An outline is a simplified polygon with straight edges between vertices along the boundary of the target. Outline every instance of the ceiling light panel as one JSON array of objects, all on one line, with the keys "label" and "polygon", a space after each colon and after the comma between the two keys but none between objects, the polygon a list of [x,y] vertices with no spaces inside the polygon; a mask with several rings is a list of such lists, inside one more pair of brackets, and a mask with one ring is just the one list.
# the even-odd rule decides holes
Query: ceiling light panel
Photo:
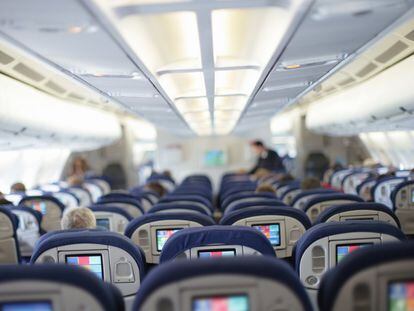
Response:
[{"label": "ceiling light panel", "polygon": [[198,116],[201,112],[203,122],[209,119],[213,128],[216,124],[215,117],[222,115],[216,111],[226,110],[237,111],[236,117],[231,117],[237,119],[264,71],[270,69],[269,62],[280,44],[302,1],[283,2],[278,4],[250,1],[248,5],[233,1],[222,0],[197,2],[190,1],[185,5],[175,2],[161,3],[155,6],[153,1],[132,1],[110,2],[103,0],[94,0],[110,19],[122,37],[167,95],[172,103],[194,130],[193,120],[200,121]]}]

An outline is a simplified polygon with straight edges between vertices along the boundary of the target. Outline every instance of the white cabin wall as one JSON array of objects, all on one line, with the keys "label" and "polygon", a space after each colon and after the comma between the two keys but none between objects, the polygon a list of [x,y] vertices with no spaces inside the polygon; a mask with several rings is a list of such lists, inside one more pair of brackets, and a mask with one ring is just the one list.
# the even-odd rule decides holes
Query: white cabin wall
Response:
[{"label": "white cabin wall", "polygon": [[[215,136],[207,137],[193,137],[187,138],[176,136],[163,130],[157,130],[156,170],[170,170],[178,182],[190,174],[197,173],[203,173],[208,175],[216,186],[219,184],[222,174],[229,171],[243,169],[249,169],[254,165],[255,157],[250,150],[249,141],[256,139],[260,139],[270,145],[271,139],[270,127],[267,123],[265,126],[259,126],[240,135]],[[210,149],[224,149],[227,153],[227,165],[220,167],[204,167],[203,162],[204,152]]]},{"label": "white cabin wall", "polygon": [[72,153],[65,166],[62,176],[65,177],[69,174],[73,158],[80,155],[86,159],[91,169],[98,174],[102,174],[106,166],[113,163],[117,163],[121,164],[125,172],[128,187],[132,187],[138,183],[138,175],[135,169],[134,164],[133,154],[134,138],[130,128],[125,123],[122,127],[122,135],[119,140],[108,146],[95,150],[84,152],[76,152]]},{"label": "white cabin wall", "polygon": [[301,147],[297,151],[295,175],[300,178],[304,176],[306,159],[310,153],[317,152],[322,152],[329,158],[331,165],[339,161],[342,165],[361,164],[365,158],[369,157],[365,148],[359,138],[355,136],[351,137],[337,137],[321,135],[311,131],[306,126],[306,117],[301,114],[297,114],[293,120],[293,131],[296,141],[296,145]]}]

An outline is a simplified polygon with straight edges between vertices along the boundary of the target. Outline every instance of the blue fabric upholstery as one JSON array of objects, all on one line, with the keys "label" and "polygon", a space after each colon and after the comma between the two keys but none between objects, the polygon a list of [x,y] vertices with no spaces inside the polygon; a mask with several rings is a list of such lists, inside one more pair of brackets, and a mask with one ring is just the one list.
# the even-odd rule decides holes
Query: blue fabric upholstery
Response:
[{"label": "blue fabric upholstery", "polygon": [[393,212],[386,206],[384,204],[371,202],[365,202],[363,203],[351,203],[347,204],[335,205],[325,210],[320,214],[315,222],[315,224],[323,223],[333,216],[340,213],[353,211],[364,210],[368,210],[372,211],[373,210],[385,213],[392,217],[400,228],[400,224],[399,220]]},{"label": "blue fabric upholstery", "polygon": [[290,208],[285,204],[281,201],[275,198],[266,198],[264,199],[259,201],[251,202],[246,202],[238,203],[230,207],[225,210],[225,215],[229,213],[251,207],[258,207],[269,206],[274,207],[279,206],[283,206],[286,208]]},{"label": "blue fabric upholstery", "polygon": [[43,233],[43,232],[40,226],[43,216],[40,212],[26,206],[22,205],[18,206],[10,206],[10,210],[13,211],[21,211],[29,213],[33,215],[37,221],[39,226],[39,233]]},{"label": "blue fabric upholstery", "polygon": [[358,250],[349,254],[334,268],[326,273],[321,283],[318,296],[318,303],[321,311],[327,311],[331,310],[340,291],[347,281],[358,273],[369,268],[398,261],[414,259],[414,242],[412,241],[400,242],[385,243],[381,245],[376,245]]},{"label": "blue fabric upholstery", "polygon": [[319,194],[327,194],[338,193],[337,191],[333,189],[329,189],[319,188],[320,189],[315,189],[305,190],[295,196],[291,204],[293,206],[301,199],[307,196],[309,196]]},{"label": "blue fabric upholstery", "polygon": [[396,208],[396,196],[399,191],[403,188],[409,185],[413,185],[414,184],[414,180],[407,180],[397,185],[394,189],[391,194],[391,200],[393,204],[393,210],[397,209]]},{"label": "blue fabric upholstery", "polygon": [[242,245],[256,250],[262,254],[274,257],[275,255],[274,249],[268,239],[261,233],[257,230],[252,228],[239,226],[208,226],[210,227],[190,228],[182,229],[169,238],[163,248],[160,258],[160,263],[174,259],[178,255],[191,248],[212,245]]},{"label": "blue fabric upholstery", "polygon": [[183,220],[190,221],[198,223],[203,226],[208,226],[215,225],[214,220],[210,217],[202,214],[188,213],[181,213],[161,213],[147,214],[140,217],[135,218],[134,220],[129,223],[125,230],[125,236],[131,238],[134,232],[140,227],[145,224],[157,221],[170,220]]},{"label": "blue fabric upholstery", "polygon": [[145,256],[142,250],[129,239],[122,235],[112,232],[100,230],[66,230],[50,232],[42,237],[35,246],[30,262],[33,264],[41,254],[50,249],[62,246],[76,244],[84,244],[86,243],[108,245],[117,247],[129,253],[136,262],[140,272],[140,279],[142,280],[145,274]]},{"label": "blue fabric upholstery", "polygon": [[200,203],[204,205],[212,211],[213,209],[211,202],[204,197],[203,196],[195,195],[188,195],[174,194],[170,194],[166,196],[160,199],[161,200],[157,203],[171,203],[179,201],[184,201],[195,202]]},{"label": "blue fabric upholstery", "polygon": [[117,298],[117,294],[113,292],[112,288],[100,280],[92,273],[83,268],[71,265],[67,265],[53,264],[49,265],[43,264],[37,265],[8,265],[0,266],[0,283],[4,283],[7,284],[14,281],[43,281],[69,285],[79,288],[95,297],[96,300],[101,303],[102,310],[113,311],[123,306]]},{"label": "blue fabric upholstery", "polygon": [[303,254],[308,247],[314,242],[324,237],[345,233],[358,232],[372,232],[390,235],[400,240],[404,240],[407,238],[402,231],[396,227],[385,222],[367,221],[349,221],[345,222],[337,222],[323,223],[315,225],[305,232],[296,244],[293,251],[295,262],[295,269],[299,272],[300,262]]},{"label": "blue fabric upholstery", "polygon": [[263,256],[245,256],[247,257],[219,258],[213,258],[202,260],[187,261],[181,260],[170,262],[159,266],[151,272],[141,285],[140,289],[137,294],[132,310],[141,310],[147,298],[160,288],[175,282],[207,276],[233,275],[250,276],[252,279],[263,278],[282,283],[292,291],[293,291],[298,298],[302,303],[304,311],[311,311],[312,309],[309,299],[298,277],[287,263],[277,259]]},{"label": "blue fabric upholstery", "polygon": [[389,181],[396,180],[400,180],[402,184],[402,182],[406,181],[406,179],[405,177],[401,177],[389,176],[391,177],[386,177],[379,180],[377,182],[371,189],[371,196],[375,201],[375,197],[374,195],[377,188],[381,186],[381,184],[382,184]]},{"label": "blue fabric upholstery", "polygon": [[143,215],[145,212],[142,207],[140,201],[134,197],[135,198],[125,197],[120,197],[122,196],[116,197],[110,197],[104,196],[99,199],[98,198],[97,204],[104,204],[119,203],[123,203],[135,206]]},{"label": "blue fabric upholstery", "polygon": [[56,198],[50,195],[33,195],[29,196],[24,196],[19,203],[19,205],[25,205],[25,202],[29,200],[39,200],[48,201],[52,202],[58,206],[62,212],[64,212],[63,211],[65,207],[63,203]]},{"label": "blue fabric upholstery", "polygon": [[373,181],[376,181],[377,178],[375,177],[371,177],[369,178],[368,178],[361,182],[356,188],[357,193],[360,195],[361,195],[361,190],[364,185]]},{"label": "blue fabric upholstery", "polygon": [[151,209],[146,213],[150,213],[165,212],[169,210],[174,209],[186,210],[190,212],[196,212],[209,216],[211,216],[211,212],[208,212],[203,208],[199,206],[190,204],[177,204],[173,202],[169,203],[158,203],[151,207]]},{"label": "blue fabric upholstery", "polygon": [[364,202],[364,200],[360,197],[355,195],[339,193],[336,193],[332,194],[322,194],[312,198],[305,204],[304,209],[305,212],[309,209],[314,205],[323,202],[325,202],[337,200],[347,200],[357,202]]},{"label": "blue fabric upholstery", "polygon": [[238,220],[256,216],[272,215],[279,216],[285,216],[293,218],[299,221],[307,229],[311,227],[311,223],[307,215],[302,211],[297,209],[275,206],[271,207],[267,206],[265,206],[258,208],[254,207],[250,207],[235,211],[227,214],[221,219],[220,224],[223,225],[231,225],[238,221]]},{"label": "blue fabric upholstery", "polygon": [[115,206],[107,205],[103,205],[95,204],[88,207],[94,212],[108,212],[118,214],[124,217],[129,221],[131,221],[133,218],[130,214],[123,209],[119,207]]},{"label": "blue fabric upholstery", "polygon": [[221,206],[222,208],[222,210],[224,210],[232,203],[239,200],[250,198],[272,198],[276,199],[276,198],[275,194],[271,193],[246,193],[238,194],[240,193],[236,193],[232,195],[227,197],[223,202]]}]

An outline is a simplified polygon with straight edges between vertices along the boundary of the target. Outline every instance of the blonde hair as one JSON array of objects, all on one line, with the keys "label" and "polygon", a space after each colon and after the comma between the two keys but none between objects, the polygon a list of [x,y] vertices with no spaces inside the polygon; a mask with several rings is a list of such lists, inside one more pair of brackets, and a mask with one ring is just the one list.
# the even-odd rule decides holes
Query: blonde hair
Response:
[{"label": "blonde hair", "polygon": [[257,187],[255,192],[258,193],[269,193],[276,194],[276,190],[275,189],[271,184],[270,184],[265,183],[261,184]]},{"label": "blonde hair", "polygon": [[83,207],[75,208],[71,209],[66,213],[64,214],[61,222],[61,226],[63,230],[72,229],[91,229],[96,228],[96,219],[94,213],[90,209]]}]

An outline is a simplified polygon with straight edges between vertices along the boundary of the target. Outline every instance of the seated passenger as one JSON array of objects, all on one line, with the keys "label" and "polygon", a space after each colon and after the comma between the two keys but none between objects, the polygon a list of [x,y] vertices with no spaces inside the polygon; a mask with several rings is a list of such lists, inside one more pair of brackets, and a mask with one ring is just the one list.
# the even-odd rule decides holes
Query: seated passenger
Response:
[{"label": "seated passenger", "polygon": [[63,217],[61,222],[61,226],[63,230],[72,229],[91,229],[96,228],[96,219],[94,214],[91,210],[87,208],[82,207],[80,208],[74,208],[65,213]]},{"label": "seated passenger", "polygon": [[20,182],[17,182],[13,184],[10,189],[10,193],[13,193],[26,192],[26,188],[24,184]]},{"label": "seated passenger", "polygon": [[313,177],[308,177],[303,180],[300,185],[301,189],[305,190],[316,189],[321,188],[321,183],[317,178]]},{"label": "seated passenger", "polygon": [[153,181],[151,182],[150,182],[144,187],[147,189],[155,192],[160,198],[164,196],[165,195],[167,191],[166,190],[159,182]]},{"label": "seated passenger", "polygon": [[272,185],[270,184],[265,183],[258,185],[258,186],[255,191],[255,193],[268,193],[275,194],[276,196],[276,191]]}]

